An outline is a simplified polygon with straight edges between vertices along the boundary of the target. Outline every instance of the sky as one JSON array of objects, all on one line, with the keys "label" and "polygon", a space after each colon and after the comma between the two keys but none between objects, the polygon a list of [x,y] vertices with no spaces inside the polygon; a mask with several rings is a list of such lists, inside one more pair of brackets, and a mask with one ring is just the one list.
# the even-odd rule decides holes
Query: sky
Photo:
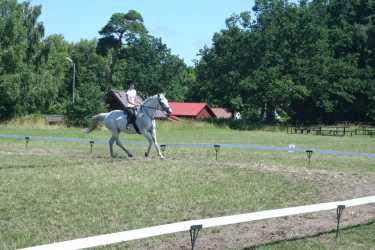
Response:
[{"label": "sky", "polygon": [[250,11],[254,3],[254,0],[29,0],[34,5],[42,5],[42,14],[38,20],[44,22],[45,32],[47,36],[53,34],[62,34],[67,41],[72,42],[78,42],[82,39],[90,39],[99,38],[98,32],[109,20],[112,14],[117,12],[125,13],[132,9],[138,11],[142,16],[144,20],[144,24],[151,35],[157,37],[161,37],[163,42],[170,48],[172,53],[183,59],[187,65],[193,65],[193,60],[198,59],[197,54],[205,45],[210,48],[212,37],[215,33],[225,28],[225,19],[229,17],[233,14],[238,14],[244,11]]}]

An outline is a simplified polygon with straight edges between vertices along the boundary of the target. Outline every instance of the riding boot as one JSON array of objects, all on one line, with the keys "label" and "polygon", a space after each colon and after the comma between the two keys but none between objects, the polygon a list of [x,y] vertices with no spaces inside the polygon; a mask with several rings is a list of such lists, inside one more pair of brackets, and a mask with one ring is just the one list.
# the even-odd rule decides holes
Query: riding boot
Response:
[{"label": "riding boot", "polygon": [[137,125],[136,124],[135,119],[132,124],[133,124],[134,128],[138,134],[142,134],[141,133]]},{"label": "riding boot", "polygon": [[142,134],[141,133],[137,125],[136,124],[136,110],[132,108],[127,108],[126,111],[128,119],[127,120],[127,124],[126,129],[129,129],[129,125],[132,124],[135,130],[138,134]]},{"label": "riding boot", "polygon": [[126,127],[127,131],[129,129],[129,125],[133,123],[133,110],[130,108],[126,108],[124,111],[124,112],[126,115],[127,116]]}]

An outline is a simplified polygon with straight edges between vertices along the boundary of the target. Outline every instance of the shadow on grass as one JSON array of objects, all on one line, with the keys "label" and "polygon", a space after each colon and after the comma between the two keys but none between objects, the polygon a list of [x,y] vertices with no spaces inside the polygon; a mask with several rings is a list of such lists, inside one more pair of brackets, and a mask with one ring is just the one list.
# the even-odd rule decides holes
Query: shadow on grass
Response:
[{"label": "shadow on grass", "polygon": [[[332,230],[326,231],[318,233],[311,235],[304,236],[287,239],[274,241],[272,242],[257,245],[244,248],[241,250],[255,250],[261,247],[270,247],[275,246],[281,243],[287,242],[291,242],[319,237],[325,235],[333,233],[336,233],[336,228]],[[343,232],[367,226],[373,225],[375,224],[375,220],[373,220],[369,222],[368,223],[350,226],[343,228],[340,229],[341,232]],[[333,235],[332,240],[336,240],[336,239]]]}]

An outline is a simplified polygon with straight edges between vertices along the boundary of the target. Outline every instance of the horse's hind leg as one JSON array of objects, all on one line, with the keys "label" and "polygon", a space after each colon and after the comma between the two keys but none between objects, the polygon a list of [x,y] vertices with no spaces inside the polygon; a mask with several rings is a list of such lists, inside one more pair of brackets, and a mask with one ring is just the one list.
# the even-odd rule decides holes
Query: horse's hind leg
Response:
[{"label": "horse's hind leg", "polygon": [[116,158],[115,157],[113,150],[113,145],[116,140],[116,138],[113,134],[109,141],[110,154],[112,158]]},{"label": "horse's hind leg", "polygon": [[130,156],[130,158],[134,156],[124,147],[119,138],[118,136],[116,139],[116,143],[119,147],[125,151],[125,154],[126,152],[129,158]]}]

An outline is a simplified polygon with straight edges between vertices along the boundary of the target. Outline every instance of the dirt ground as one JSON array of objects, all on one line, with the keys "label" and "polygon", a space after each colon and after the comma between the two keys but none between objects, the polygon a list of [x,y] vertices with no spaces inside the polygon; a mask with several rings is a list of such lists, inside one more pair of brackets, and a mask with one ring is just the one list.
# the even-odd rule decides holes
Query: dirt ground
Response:
[{"label": "dirt ground", "polygon": [[[197,249],[247,249],[255,246],[288,239],[293,239],[316,235],[324,232],[328,232],[336,229],[336,210],[279,218],[247,223],[239,224],[200,230],[196,246]],[[320,191],[320,203],[358,198],[375,194],[375,176],[368,176],[358,175],[354,173],[345,173],[322,170],[317,170],[275,166],[266,166],[260,165],[255,167],[258,171],[278,173],[294,179],[311,181],[319,187]],[[364,224],[375,219],[375,205],[367,205],[355,207],[345,209],[342,216],[340,227],[342,228],[360,224]],[[149,243],[139,245],[139,249],[180,249],[184,250],[191,249],[190,236],[188,232],[184,232],[162,237],[162,244],[156,246]]]}]

